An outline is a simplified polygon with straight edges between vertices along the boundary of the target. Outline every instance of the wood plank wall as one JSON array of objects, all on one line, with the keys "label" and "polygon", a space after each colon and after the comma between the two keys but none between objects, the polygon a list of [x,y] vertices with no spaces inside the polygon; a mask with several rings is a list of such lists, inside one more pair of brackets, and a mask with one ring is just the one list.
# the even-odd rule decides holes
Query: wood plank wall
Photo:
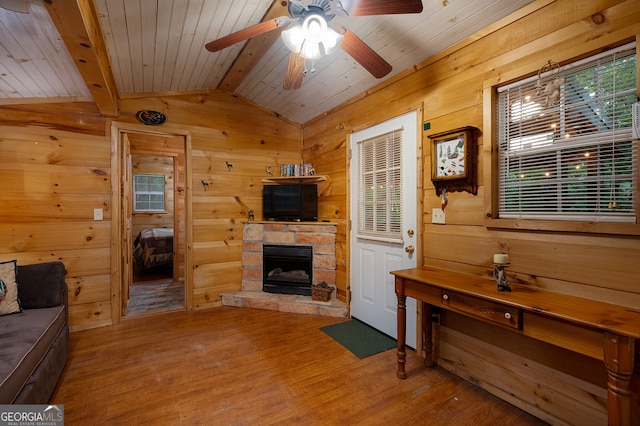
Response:
[{"label": "wood plank wall", "polygon": [[193,295],[193,309],[208,308],[221,305],[220,293],[241,291],[242,223],[248,219],[248,210],[253,210],[256,219],[262,218],[262,178],[267,177],[267,165],[277,174],[280,164],[301,162],[301,127],[225,93],[213,92],[207,94],[135,99],[126,99],[121,102],[121,114],[117,121],[135,123],[135,113],[143,108],[161,111],[167,115],[168,121],[163,127],[169,130],[174,129],[190,132],[192,142],[192,163],[190,167],[192,175],[192,218],[186,218],[186,226],[192,229]]},{"label": "wood plank wall", "polygon": [[[65,262],[70,295],[70,321],[72,332],[117,323],[120,318],[111,318],[110,219],[117,206],[111,206],[111,162],[109,125],[92,104],[34,105],[0,107],[0,178],[3,183],[0,199],[0,261],[17,259],[21,264],[57,260]],[[192,170],[193,217],[186,219],[186,225],[192,228],[193,277],[193,310],[220,306],[220,292],[241,290],[242,229],[249,208],[254,210],[256,219],[262,216],[261,188],[267,165],[276,171],[282,163],[301,163],[301,127],[228,94],[214,91],[206,94],[123,100],[117,121],[140,124],[134,119],[137,110],[152,109],[164,112],[169,118],[163,128],[190,132],[192,139]],[[93,208],[104,208],[104,221],[93,221]],[[132,135],[132,147],[141,142]]]},{"label": "wood plank wall", "polygon": [[[539,0],[515,14],[336,109],[300,126],[222,92],[122,100],[119,121],[134,123],[137,110],[152,109],[164,112],[170,118],[163,128],[190,132],[192,139],[192,179],[192,217],[185,219],[193,234],[193,309],[201,309],[220,305],[220,292],[240,290],[242,225],[250,208],[261,217],[260,179],[266,175],[266,165],[276,170],[281,163],[312,162],[317,172],[330,178],[320,186],[320,218],[337,221],[338,295],[348,298],[348,134],[414,109],[420,109],[431,128],[423,133],[423,161],[422,228],[419,251],[423,263],[487,276],[492,253],[508,250],[512,258],[511,275],[527,284],[640,308],[640,242],[636,231],[626,235],[596,234],[563,230],[516,231],[487,229],[485,193],[489,192],[491,137],[483,132],[488,109],[483,103],[484,84],[534,74],[548,60],[566,61],[635,39],[640,32],[640,4],[635,0]],[[108,125],[93,104],[55,104],[0,107],[0,204],[0,260],[18,259],[21,264],[60,259],[67,265],[73,331],[116,323],[118,318],[111,318],[110,257],[111,214],[110,138]],[[553,423],[603,424],[606,407],[604,369],[592,360],[522,339],[494,327],[451,315],[442,318],[440,356],[441,365]],[[450,193],[446,225],[431,225],[430,211],[440,205],[430,180],[428,135],[467,125],[479,127],[479,194]],[[93,208],[103,207],[105,221],[93,221]]]},{"label": "wood plank wall", "polygon": [[[70,308],[70,321],[72,329],[90,328],[111,324],[110,311],[110,291],[111,273],[110,258],[111,178],[109,141],[105,134],[105,122],[92,104],[53,104],[2,108],[0,114],[0,180],[3,184],[0,193],[0,260],[17,259],[19,264],[60,261],[66,265]],[[103,208],[104,221],[93,221],[93,208]]]},{"label": "wood plank wall", "polygon": [[[490,276],[493,253],[509,252],[512,262],[509,268],[512,278],[527,284],[579,296],[640,308],[640,224],[627,227],[630,232],[616,235],[584,233],[556,227],[553,232],[543,228],[537,231],[493,229],[486,226],[486,214],[491,212],[484,195],[491,190],[491,135],[482,131],[492,108],[483,104],[484,85],[535,74],[548,60],[567,61],[634,40],[640,32],[640,3],[633,0],[565,0],[561,1],[539,0],[508,18],[353,100],[303,125],[303,159],[314,163],[317,173],[329,175],[333,186],[324,189],[325,202],[321,204],[322,214],[338,221],[338,294],[348,294],[348,239],[346,231],[349,216],[346,190],[348,178],[348,135],[418,107],[423,107],[423,121],[431,127],[422,134],[423,153],[421,173],[423,177],[421,255],[422,264]],[[439,331],[443,342],[438,349],[441,365],[542,418],[556,424],[606,424],[605,373],[601,363],[548,345],[540,345],[527,339],[514,339],[513,334],[495,327],[444,314]],[[431,180],[430,135],[464,126],[474,126],[480,129],[478,167],[479,192],[477,196],[466,193],[450,193],[446,213],[447,225],[432,225],[431,210],[441,205]]]}]

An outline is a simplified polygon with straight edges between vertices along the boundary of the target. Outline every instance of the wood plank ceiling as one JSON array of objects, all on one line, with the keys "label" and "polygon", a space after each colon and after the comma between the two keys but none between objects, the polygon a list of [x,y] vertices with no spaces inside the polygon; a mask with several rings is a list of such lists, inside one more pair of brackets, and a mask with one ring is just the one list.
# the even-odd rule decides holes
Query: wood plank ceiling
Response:
[{"label": "wood plank ceiling", "polygon": [[48,0],[29,0],[29,14],[0,9],[0,104],[72,101],[93,99],[105,116],[117,116],[117,99],[218,89],[228,91],[301,124],[357,96],[384,81],[483,29],[527,5],[534,0],[423,0],[424,9],[421,14],[365,17],[336,17],[332,23],[349,28],[393,66],[393,71],[382,79],[376,79],[342,50],[316,61],[307,61],[307,71],[299,90],[283,90],[283,83],[289,54],[277,30],[213,53],[203,49],[206,43],[271,17],[288,16],[285,0]]}]

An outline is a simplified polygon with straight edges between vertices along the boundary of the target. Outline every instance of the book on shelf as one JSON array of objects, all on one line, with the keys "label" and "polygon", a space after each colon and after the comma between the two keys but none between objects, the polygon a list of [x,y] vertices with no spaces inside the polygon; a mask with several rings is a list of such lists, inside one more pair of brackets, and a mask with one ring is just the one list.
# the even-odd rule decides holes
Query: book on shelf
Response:
[{"label": "book on shelf", "polygon": [[312,163],[302,163],[298,164],[284,164],[280,165],[280,176],[283,177],[311,176],[315,174]]}]

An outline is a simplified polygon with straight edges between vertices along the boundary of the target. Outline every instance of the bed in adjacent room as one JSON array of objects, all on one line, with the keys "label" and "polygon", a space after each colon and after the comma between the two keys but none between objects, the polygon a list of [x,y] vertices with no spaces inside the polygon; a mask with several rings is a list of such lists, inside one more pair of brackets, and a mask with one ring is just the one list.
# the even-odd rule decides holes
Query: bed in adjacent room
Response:
[{"label": "bed in adjacent room", "polygon": [[173,228],[148,228],[142,230],[134,240],[133,256],[138,266],[143,269],[148,269],[160,266],[171,266],[173,263],[173,240],[174,232]]}]

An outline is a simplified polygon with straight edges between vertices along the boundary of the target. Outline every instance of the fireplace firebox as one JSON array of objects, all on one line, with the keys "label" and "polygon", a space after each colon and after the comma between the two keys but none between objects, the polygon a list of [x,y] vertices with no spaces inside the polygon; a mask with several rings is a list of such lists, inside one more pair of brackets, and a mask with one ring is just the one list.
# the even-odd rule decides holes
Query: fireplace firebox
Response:
[{"label": "fireplace firebox", "polygon": [[263,291],[271,293],[292,294],[310,296],[313,277],[313,251],[312,246],[272,245],[263,245]]}]

